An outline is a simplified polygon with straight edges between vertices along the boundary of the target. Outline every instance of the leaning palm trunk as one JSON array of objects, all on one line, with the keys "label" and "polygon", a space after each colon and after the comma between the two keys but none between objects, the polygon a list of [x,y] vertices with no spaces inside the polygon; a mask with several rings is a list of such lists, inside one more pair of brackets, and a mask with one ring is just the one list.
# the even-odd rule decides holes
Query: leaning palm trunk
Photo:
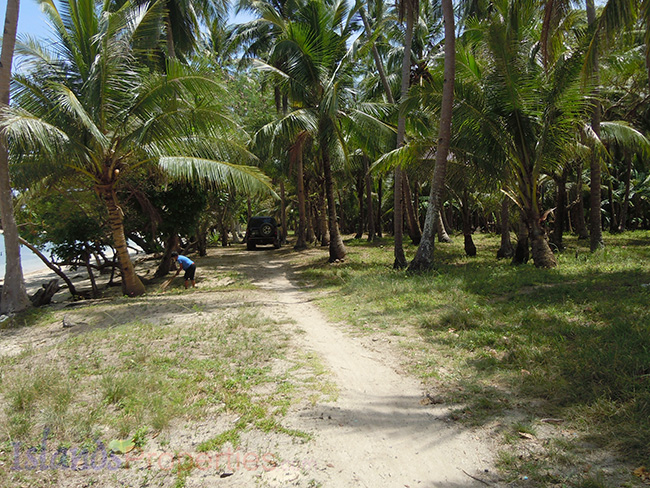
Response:
[{"label": "leaning palm trunk", "polygon": [[430,270],[433,264],[434,236],[438,215],[440,211],[441,195],[444,187],[447,159],[451,136],[451,122],[454,93],[455,71],[455,39],[453,6],[451,0],[442,0],[442,6],[445,29],[445,40],[444,79],[440,123],[440,129],[436,154],[436,160],[429,201],[421,241],[415,256],[408,269],[413,272],[425,271]]},{"label": "leaning palm trunk", "polygon": [[109,225],[111,229],[122,278],[122,291],[125,295],[132,296],[138,296],[145,293],[145,288],[138,276],[135,273],[134,267],[129,254],[123,224],[123,213],[117,202],[115,190],[112,184],[108,184],[97,187],[99,193],[106,205],[108,212],[108,217]]},{"label": "leaning palm trunk", "polygon": [[73,297],[78,295],[77,291],[72,281],[68,277],[60,268],[51,263],[46,256],[42,254],[40,250],[27,241],[19,237],[20,243],[26,247],[31,251],[38,257],[39,257],[44,264],[55,273],[62,278],[68,287],[68,290]]},{"label": "leaning palm trunk", "polygon": [[335,203],[334,186],[331,170],[331,166],[328,153],[324,147],[321,151],[323,160],[323,164],[325,176],[325,182],[328,212],[329,232],[329,262],[333,262],[339,260],[343,260],[346,255],[346,249],[344,245],[338,228],[337,215]]},{"label": "leaning palm trunk", "polygon": [[[3,136],[0,140],[0,216],[2,223],[6,252],[4,284],[0,304],[0,311],[4,313],[24,311],[30,304],[30,300],[26,292],[20,256],[20,248],[18,230],[14,217],[11,185],[8,164],[9,159],[6,141]],[[6,11],[4,31],[0,61],[0,104],[9,105],[11,69],[17,28],[19,9],[19,0],[8,0]]]}]

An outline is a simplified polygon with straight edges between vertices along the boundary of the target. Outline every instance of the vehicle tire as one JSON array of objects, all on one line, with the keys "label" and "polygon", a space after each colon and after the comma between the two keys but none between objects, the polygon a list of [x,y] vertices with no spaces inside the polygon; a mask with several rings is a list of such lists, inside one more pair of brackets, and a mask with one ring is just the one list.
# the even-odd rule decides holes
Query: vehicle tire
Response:
[{"label": "vehicle tire", "polygon": [[264,223],[260,228],[260,232],[262,236],[267,237],[271,236],[271,235],[273,231],[273,227],[272,225],[268,223]]},{"label": "vehicle tire", "polygon": [[247,250],[255,250],[256,248],[256,244],[253,242],[247,241]]}]

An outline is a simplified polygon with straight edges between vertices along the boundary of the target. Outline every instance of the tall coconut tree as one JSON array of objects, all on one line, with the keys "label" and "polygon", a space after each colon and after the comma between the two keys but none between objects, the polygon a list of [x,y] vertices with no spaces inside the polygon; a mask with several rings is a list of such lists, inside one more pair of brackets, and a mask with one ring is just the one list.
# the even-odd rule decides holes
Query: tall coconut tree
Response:
[{"label": "tall coconut tree", "polygon": [[[540,36],[539,10],[537,1],[516,1],[500,0],[493,2],[493,9],[488,20],[471,24],[467,31],[467,39],[476,39],[476,45],[467,53],[464,63],[474,67],[474,77],[465,77],[457,99],[455,117],[462,130],[474,133],[477,149],[481,147],[503,157],[509,169],[507,178],[503,186],[505,192],[520,209],[525,226],[520,245],[530,239],[535,266],[554,267],[557,262],[547,242],[539,186],[542,176],[567,164],[575,151],[579,133],[583,126],[588,101],[584,95],[579,77],[585,52],[577,48],[568,51],[569,43],[565,43],[565,52],[557,52],[546,64],[538,49]],[[526,255],[526,249],[515,256]]]},{"label": "tall coconut tree", "polygon": [[436,149],[435,165],[422,237],[414,258],[407,269],[412,272],[416,272],[429,270],[433,264],[434,241],[441,201],[441,195],[444,188],[447,160],[451,139],[452,108],[454,103],[455,61],[456,50],[455,45],[455,34],[453,5],[451,0],[441,0],[445,30],[444,59],[444,76],[440,114],[439,132]]},{"label": "tall coconut tree", "polygon": [[290,99],[298,108],[279,121],[264,129],[263,133],[272,134],[280,130],[299,132],[304,129],[311,133],[318,148],[318,155],[324,171],[330,240],[329,245],[329,262],[344,259],[347,252],[342,240],[338,225],[332,164],[339,155],[344,155],[344,138],[340,128],[339,119],[345,116],[346,104],[351,98],[352,77],[346,43],[352,31],[350,22],[351,16],[344,2],[337,1],[331,5],[311,0],[294,12],[293,20],[278,22],[281,32],[271,50],[268,62],[259,61],[257,65],[260,69],[277,75],[283,82]]},{"label": "tall coconut tree", "polygon": [[[0,313],[24,311],[30,303],[26,292],[20,256],[20,247],[18,231],[13,212],[13,204],[11,184],[9,173],[9,154],[4,134],[0,134],[0,212],[6,253],[4,282],[0,304]],[[10,99],[10,81],[19,12],[19,0],[8,0],[6,11],[0,58],[0,107],[8,107]]]},{"label": "tall coconut tree", "polygon": [[51,53],[45,46],[34,44],[22,46],[19,51],[28,61],[25,66],[31,75],[23,75],[15,79],[16,105],[0,112],[0,128],[7,136],[19,164],[33,165],[35,177],[74,172],[86,178],[104,202],[122,277],[123,293],[132,296],[144,293],[144,286],[135,273],[128,252],[119,197],[120,185],[125,174],[144,165],[157,164],[174,177],[205,183],[209,181],[235,185],[246,191],[268,185],[267,181],[256,168],[237,165],[251,157],[238,142],[238,132],[217,102],[220,84],[201,66],[189,67],[170,61],[166,74],[150,74],[137,64],[133,50],[134,45],[157,29],[157,13],[143,7],[134,8],[128,3],[115,12],[97,11],[93,0],[70,0],[57,9],[52,6],[47,12],[59,38]]},{"label": "tall coconut tree", "polygon": [[[401,0],[398,4],[400,20],[406,19],[404,39],[404,48],[401,72],[400,101],[404,101],[408,93],[410,82],[411,56],[411,49],[413,38],[413,29],[419,13],[419,0]],[[397,165],[394,171],[394,207],[393,211],[394,235],[394,259],[393,268],[398,269],[405,268],[408,264],[405,257],[403,248],[404,204],[404,178],[401,166]],[[397,147],[401,147],[405,143],[406,129],[406,113],[400,109],[397,128]]]}]

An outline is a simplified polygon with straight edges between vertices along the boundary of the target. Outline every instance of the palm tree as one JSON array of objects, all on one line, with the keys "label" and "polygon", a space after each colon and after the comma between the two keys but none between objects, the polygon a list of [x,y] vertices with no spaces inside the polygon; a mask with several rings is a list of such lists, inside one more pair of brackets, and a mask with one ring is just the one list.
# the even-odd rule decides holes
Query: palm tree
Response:
[{"label": "palm tree", "polygon": [[156,163],[173,177],[202,182],[229,183],[246,191],[269,184],[256,168],[238,165],[228,161],[242,161],[249,156],[238,141],[233,125],[215,101],[219,86],[210,73],[199,66],[190,68],[170,60],[166,74],[149,74],[136,63],[131,46],[155,28],[155,15],[143,8],[132,8],[128,3],[115,13],[95,12],[93,0],[69,0],[62,8],[63,14],[53,7],[48,12],[59,40],[55,48],[58,56],[51,57],[44,47],[36,45],[21,46],[21,52],[31,63],[31,75],[16,78],[16,106],[4,109],[0,115],[0,129],[6,133],[20,164],[37,165],[35,176],[75,173],[86,178],[104,202],[122,277],[122,287],[125,294],[132,296],[144,293],[144,286],[135,273],[128,253],[118,192],[123,176],[133,169]]},{"label": "palm tree", "polygon": [[[465,77],[459,91],[455,118],[464,131],[472,133],[481,154],[502,156],[509,167],[509,177],[504,183],[504,191],[521,210],[526,232],[521,234],[520,248],[529,237],[532,246],[532,254],[536,267],[554,267],[557,262],[547,242],[540,202],[539,184],[541,176],[561,167],[570,160],[577,144],[577,134],[582,127],[587,103],[579,83],[579,73],[584,59],[583,52],[577,49],[554,55],[546,67],[537,49],[539,39],[538,6],[536,2],[512,2],[502,0],[493,2],[493,9],[488,22],[471,24],[467,37],[481,40],[472,49],[464,54],[464,64],[473,67],[473,77]],[[524,256],[528,251],[522,249],[516,256]]]},{"label": "palm tree", "polygon": [[[26,292],[20,256],[20,247],[18,231],[13,212],[13,205],[11,183],[9,175],[9,154],[4,134],[0,138],[0,212],[6,252],[4,285],[2,289],[2,296],[0,302],[0,311],[4,313],[24,311],[28,306],[30,302]],[[8,106],[10,98],[10,82],[19,11],[19,0],[8,0],[5,19],[4,32],[0,57],[0,106]]]},{"label": "palm tree", "polygon": [[289,98],[297,108],[278,121],[263,130],[269,134],[279,131],[296,134],[305,129],[312,134],[318,149],[318,158],[323,167],[330,239],[329,244],[329,262],[344,259],[346,252],[338,226],[332,163],[345,156],[344,138],[338,121],[345,116],[346,104],[351,95],[348,89],[352,83],[346,43],[351,31],[350,16],[343,2],[337,2],[330,6],[313,0],[298,8],[292,20],[277,22],[281,32],[271,50],[268,62],[257,62],[258,68],[275,74],[284,81]]},{"label": "palm tree", "polygon": [[433,266],[434,239],[440,208],[441,194],[444,188],[447,160],[451,138],[452,111],[454,100],[455,66],[455,35],[453,6],[451,0],[441,0],[445,30],[444,61],[444,76],[440,115],[439,132],[436,151],[434,172],[432,180],[428,206],[423,230],[423,234],[415,256],[407,269],[412,272],[427,271]]}]

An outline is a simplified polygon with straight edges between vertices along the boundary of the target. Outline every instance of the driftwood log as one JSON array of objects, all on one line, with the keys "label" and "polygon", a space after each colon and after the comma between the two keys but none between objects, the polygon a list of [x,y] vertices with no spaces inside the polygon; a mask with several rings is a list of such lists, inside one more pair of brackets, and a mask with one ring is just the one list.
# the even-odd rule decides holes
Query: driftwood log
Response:
[{"label": "driftwood log", "polygon": [[52,279],[47,283],[42,285],[42,288],[37,291],[30,299],[33,306],[37,307],[51,303],[51,300],[54,294],[60,290],[60,286],[58,285],[59,279]]}]

